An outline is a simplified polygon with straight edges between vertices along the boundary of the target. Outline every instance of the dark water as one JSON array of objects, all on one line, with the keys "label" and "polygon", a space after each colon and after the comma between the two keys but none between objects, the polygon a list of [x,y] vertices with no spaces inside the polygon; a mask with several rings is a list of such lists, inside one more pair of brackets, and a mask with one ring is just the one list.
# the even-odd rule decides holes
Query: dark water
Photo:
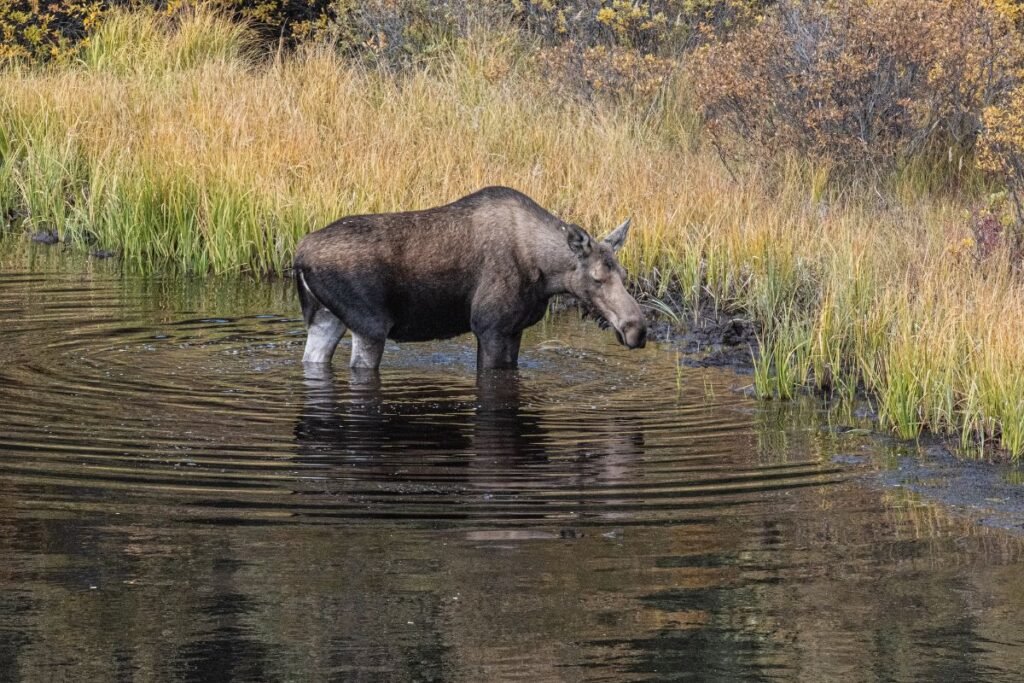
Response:
[{"label": "dark water", "polygon": [[388,347],[380,378],[351,377],[342,360],[333,375],[305,374],[300,361],[303,333],[288,283],[194,281],[121,276],[110,267],[39,249],[0,258],[0,680],[645,680],[683,678],[749,680],[1017,680],[1024,667],[1024,545],[1019,537],[954,516],[905,492],[865,486],[854,462],[884,463],[887,445],[871,436],[829,428],[815,404],[761,405],[734,390],[750,380],[726,371],[679,369],[675,352],[665,347],[630,353],[618,349],[611,335],[571,318],[539,325],[526,338],[522,371],[477,379],[470,340]]}]

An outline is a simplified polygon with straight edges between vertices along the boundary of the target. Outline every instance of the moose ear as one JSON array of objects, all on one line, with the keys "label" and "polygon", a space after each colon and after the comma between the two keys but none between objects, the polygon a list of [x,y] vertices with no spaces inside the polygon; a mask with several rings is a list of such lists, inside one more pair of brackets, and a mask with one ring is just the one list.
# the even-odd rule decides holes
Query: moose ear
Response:
[{"label": "moose ear", "polygon": [[589,256],[593,248],[593,241],[589,234],[577,225],[565,225],[564,228],[567,233],[567,241],[568,245],[575,255],[581,259]]},{"label": "moose ear", "polygon": [[621,248],[628,234],[631,223],[631,218],[627,218],[623,223],[601,240],[612,249],[613,253],[617,253]]}]

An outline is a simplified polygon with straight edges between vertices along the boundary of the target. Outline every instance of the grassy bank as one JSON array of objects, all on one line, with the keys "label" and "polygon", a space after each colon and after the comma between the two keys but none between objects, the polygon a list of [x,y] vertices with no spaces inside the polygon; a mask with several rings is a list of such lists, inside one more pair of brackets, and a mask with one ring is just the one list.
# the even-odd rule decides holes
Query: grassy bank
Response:
[{"label": "grassy bank", "polygon": [[1024,319],[1022,284],[998,254],[980,265],[961,246],[971,236],[965,199],[922,192],[924,172],[890,183],[881,195],[874,187],[829,184],[826,172],[796,160],[769,174],[750,168],[730,172],[704,142],[681,81],[653,103],[576,104],[556,95],[534,75],[528,49],[510,32],[481,32],[417,70],[399,76],[356,68],[324,47],[271,63],[256,61],[244,29],[200,13],[169,33],[146,14],[112,16],[74,65],[45,69],[14,66],[0,72],[0,212],[21,215],[26,229],[57,228],[67,240],[92,241],[121,252],[127,268],[281,272],[302,235],[341,215],[434,206],[491,183],[518,187],[552,210],[601,234],[629,214],[636,228],[622,260],[656,297],[677,297],[687,312],[710,306],[744,313],[763,323],[763,354],[755,377],[761,394],[786,397],[806,383],[845,394],[862,387],[876,397],[883,422],[908,439],[925,429],[962,435],[965,445],[982,442],[1024,454],[1024,347],[1017,338]]}]

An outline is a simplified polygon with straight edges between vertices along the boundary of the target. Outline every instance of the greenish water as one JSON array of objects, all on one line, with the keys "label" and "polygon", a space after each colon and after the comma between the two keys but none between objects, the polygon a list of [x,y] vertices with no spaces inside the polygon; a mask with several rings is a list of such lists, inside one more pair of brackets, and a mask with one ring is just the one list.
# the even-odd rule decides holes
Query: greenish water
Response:
[{"label": "greenish water", "polygon": [[817,403],[761,404],[736,391],[751,380],[726,370],[678,368],[676,351],[664,345],[628,353],[592,324],[560,316],[528,332],[520,371],[477,380],[471,340],[388,346],[379,381],[352,381],[342,361],[333,373],[308,373],[300,363],[303,329],[289,283],[132,277],[112,264],[69,257],[57,248],[8,246],[0,268],[0,680],[652,680],[681,678],[743,680],[1018,680],[1024,659],[1024,544],[1019,537],[924,501],[905,487],[872,484],[899,458],[888,440],[836,427]]}]

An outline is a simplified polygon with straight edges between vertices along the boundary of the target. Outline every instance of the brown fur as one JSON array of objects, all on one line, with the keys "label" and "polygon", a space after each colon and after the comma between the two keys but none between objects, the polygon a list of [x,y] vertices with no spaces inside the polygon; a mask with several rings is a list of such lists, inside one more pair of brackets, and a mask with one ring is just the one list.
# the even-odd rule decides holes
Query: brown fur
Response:
[{"label": "brown fur", "polygon": [[[447,205],[420,211],[346,217],[302,239],[295,258],[295,270],[305,319],[312,335],[328,314],[335,316],[365,345],[385,340],[414,341],[449,337],[472,331],[478,336],[480,367],[507,367],[516,365],[521,332],[543,316],[549,297],[569,291],[606,317],[626,344],[641,347],[645,336],[644,316],[622,285],[622,273],[610,245],[594,241],[583,229],[562,222],[524,195],[508,188],[487,188]],[[624,225],[618,244],[625,235]]]}]

